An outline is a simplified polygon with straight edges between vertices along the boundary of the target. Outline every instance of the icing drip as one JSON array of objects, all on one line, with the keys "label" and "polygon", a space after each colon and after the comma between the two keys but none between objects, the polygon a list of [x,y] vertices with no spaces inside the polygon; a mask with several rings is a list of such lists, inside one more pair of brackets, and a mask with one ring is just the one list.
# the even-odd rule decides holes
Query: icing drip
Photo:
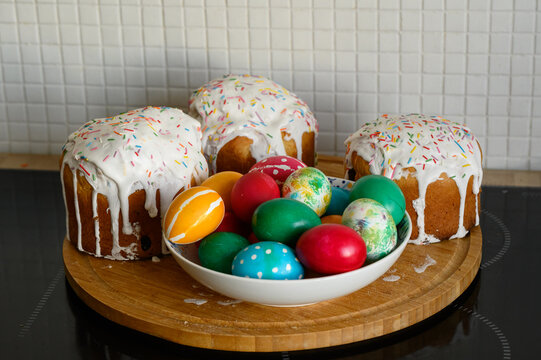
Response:
[{"label": "icing drip", "polygon": [[65,188],[64,177],[63,176],[65,163],[63,162],[61,165],[60,176],[62,189],[62,193],[64,202],[64,204],[66,211],[66,238],[71,242],[70,234],[69,229],[69,223],[68,208],[66,194]]},{"label": "icing drip", "polygon": [[[359,130],[346,139],[345,144],[347,149],[345,158],[346,178],[353,167],[352,156],[354,152],[368,162],[371,174],[383,175],[391,179],[399,179],[410,175],[408,167],[417,170],[411,174],[417,178],[419,189],[419,198],[413,201],[413,206],[418,216],[417,223],[419,230],[419,237],[410,241],[418,244],[440,241],[435,236],[425,233],[424,220],[425,198],[427,187],[444,173],[454,180],[458,188],[460,196],[460,214],[458,231],[451,238],[462,237],[467,234],[464,224],[464,213],[468,179],[473,178],[472,193],[478,195],[482,179],[481,152],[478,142],[467,127],[436,116],[429,116],[418,114],[408,115],[383,115],[373,122],[364,124]],[[476,225],[479,224],[479,210],[478,197],[475,195],[476,207]]]},{"label": "icing drip", "polygon": [[98,205],[97,201],[98,193],[97,191],[93,191],[92,194],[92,200],[93,218],[95,230],[96,244],[96,251],[95,251],[97,256],[101,256],[100,235],[100,230],[98,218]]},{"label": "icing drip", "polygon": [[80,217],[80,214],[78,210],[79,208],[78,196],[77,185],[77,176],[76,172],[73,172],[73,182],[74,196],[75,212],[77,224],[77,248],[82,251],[82,229]]},{"label": "icing drip", "polygon": [[228,75],[221,79],[213,80],[201,87],[192,94],[190,101],[190,113],[201,120],[203,124],[203,149],[212,172],[216,172],[216,157],[222,146],[237,136],[244,136],[252,140],[251,151],[252,156],[257,161],[269,156],[278,155],[286,155],[281,133],[284,130],[287,134],[285,140],[295,139],[297,151],[297,158],[302,160],[302,135],[306,132],[318,132],[318,124],[307,104],[295,95],[271,80],[262,77],[246,75]]},{"label": "icing drip", "polygon": [[[135,243],[123,248],[119,243],[120,230],[125,234],[133,234],[139,239],[139,228],[134,228],[129,219],[129,195],[138,190],[144,190],[146,195],[145,208],[151,217],[156,217],[159,213],[163,215],[179,189],[190,187],[192,176],[198,184],[208,177],[208,166],[201,152],[201,135],[200,124],[194,119],[177,109],[164,107],[145,107],[112,117],[92,120],[70,135],[64,147],[65,154],[63,159],[62,170],[67,164],[73,173],[76,216],[78,224],[78,248],[82,251],[81,238],[81,228],[77,192],[77,174],[82,174],[93,188],[92,201],[93,216],[97,217],[97,199],[98,193],[107,197],[111,219],[113,243],[111,258],[134,258]],[[100,255],[99,223],[95,222],[96,241],[96,255]],[[160,209],[157,208],[157,189],[160,190]],[[119,218],[122,213],[122,228],[119,227]]]}]

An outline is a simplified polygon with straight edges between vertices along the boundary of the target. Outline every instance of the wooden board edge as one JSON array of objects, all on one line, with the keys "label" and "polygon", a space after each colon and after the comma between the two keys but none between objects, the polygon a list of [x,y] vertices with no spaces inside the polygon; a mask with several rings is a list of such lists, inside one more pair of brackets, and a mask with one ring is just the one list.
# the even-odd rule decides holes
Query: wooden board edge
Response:
[{"label": "wooden board edge", "polygon": [[[72,276],[64,255],[64,261],[68,282],[80,299],[88,306],[106,318],[123,326],[183,345],[217,350],[249,352],[264,352],[305,350],[346,344],[375,338],[401,330],[426,319],[434,315],[456,300],[471,283],[479,270],[481,258],[481,235],[479,227],[479,241],[470,240],[470,247],[466,256],[469,264],[461,264],[468,269],[461,274],[456,273],[430,291],[415,299],[421,303],[423,298],[433,296],[432,293],[452,282],[460,284],[458,289],[450,287],[442,294],[423,305],[422,315],[415,319],[414,323],[404,321],[403,313],[391,315],[374,323],[353,325],[340,329],[311,332],[293,335],[289,334],[285,335],[276,334],[264,336],[244,335],[204,334],[180,328],[173,329],[167,328],[149,330],[145,322],[131,317],[127,319],[126,315],[95,298],[81,285]],[[368,337],[366,331],[360,331],[360,327],[375,328]],[[66,238],[63,245],[73,246]],[[335,340],[329,335],[331,331],[334,335]],[[336,335],[341,339],[336,341]],[[414,313],[420,313],[414,309]],[[293,344],[303,344],[298,346]]]}]

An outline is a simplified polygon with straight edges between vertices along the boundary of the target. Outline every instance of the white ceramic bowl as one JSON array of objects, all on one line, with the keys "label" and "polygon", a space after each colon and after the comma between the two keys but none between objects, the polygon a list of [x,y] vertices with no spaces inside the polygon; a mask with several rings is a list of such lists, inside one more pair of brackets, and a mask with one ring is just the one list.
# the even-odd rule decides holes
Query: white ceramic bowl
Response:
[{"label": "white ceramic bowl", "polygon": [[[384,274],[397,260],[405,248],[411,235],[411,219],[406,212],[404,219],[398,227],[398,240],[396,248],[389,254],[382,259],[353,271],[339,274],[298,280],[272,280],[245,278],[218,272],[201,266],[198,257],[198,248],[196,243],[185,245],[174,244],[164,238],[167,247],[178,264],[192,277],[205,286],[223,295],[236,299],[265,305],[278,306],[299,306],[311,304],[350,294],[370,284]],[[351,188],[351,181],[329,177],[333,186],[340,186],[346,188]]]}]

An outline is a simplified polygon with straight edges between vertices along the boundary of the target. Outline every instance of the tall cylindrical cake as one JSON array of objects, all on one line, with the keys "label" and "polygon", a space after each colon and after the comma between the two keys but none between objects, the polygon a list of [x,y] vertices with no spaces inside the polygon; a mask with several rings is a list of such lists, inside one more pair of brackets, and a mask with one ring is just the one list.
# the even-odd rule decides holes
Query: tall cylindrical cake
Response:
[{"label": "tall cylindrical cake", "polygon": [[479,200],[482,178],[482,153],[478,141],[466,126],[435,116],[410,114],[392,116],[386,115],[380,116],[376,121],[365,124],[346,140],[345,177],[354,181],[367,174],[383,175],[395,181],[401,189],[406,199],[406,209],[412,220],[413,225],[411,241],[416,244],[435,242],[445,239],[464,237],[472,227],[479,224]]},{"label": "tall cylindrical cake", "polygon": [[246,173],[258,160],[275,155],[288,155],[296,158],[313,167],[315,161],[315,146],[318,129],[318,124],[307,104],[295,95],[273,81],[262,77],[246,75],[228,75],[221,79],[212,80],[195,91],[190,100],[190,115],[202,122],[203,139],[202,140],[204,153],[208,160],[211,172],[230,170]]},{"label": "tall cylindrical cake", "polygon": [[67,215],[67,238],[80,250],[97,256],[120,260],[146,258],[162,253],[161,217],[177,193],[203,181],[208,177],[208,166],[201,152],[201,132],[199,123],[178,109],[163,107],[145,107],[107,118],[97,119],[88,122],[70,136],[64,146],[61,169],[61,177]]}]

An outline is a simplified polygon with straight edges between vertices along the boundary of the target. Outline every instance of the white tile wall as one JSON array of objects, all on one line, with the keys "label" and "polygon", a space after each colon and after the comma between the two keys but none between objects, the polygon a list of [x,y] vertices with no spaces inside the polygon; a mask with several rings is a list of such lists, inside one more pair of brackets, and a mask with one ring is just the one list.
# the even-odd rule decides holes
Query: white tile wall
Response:
[{"label": "white tile wall", "polygon": [[319,152],[340,155],[344,153],[343,140],[362,123],[371,120],[381,113],[414,112],[437,114],[468,125],[480,139],[486,167],[541,170],[541,0],[231,0],[0,0],[0,152],[58,153],[67,135],[90,118],[110,115],[144,105],[186,106],[191,91],[206,81],[230,72],[254,73],[270,77],[295,92],[309,103],[320,123]]}]

